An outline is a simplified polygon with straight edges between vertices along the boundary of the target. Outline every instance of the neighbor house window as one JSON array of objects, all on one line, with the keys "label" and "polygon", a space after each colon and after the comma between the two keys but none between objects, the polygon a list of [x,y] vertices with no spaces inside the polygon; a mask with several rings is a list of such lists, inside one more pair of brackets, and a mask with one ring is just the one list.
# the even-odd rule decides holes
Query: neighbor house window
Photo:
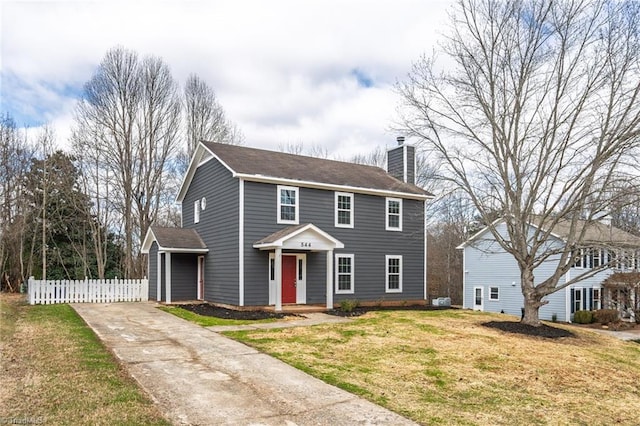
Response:
[{"label": "neighbor house window", "polygon": [[394,198],[386,198],[386,230],[398,231],[402,231],[402,200]]},{"label": "neighbor house window", "polygon": [[396,255],[386,255],[386,293],[398,293],[402,292],[402,256]]},{"label": "neighbor house window", "polygon": [[597,310],[601,309],[601,289],[599,288],[593,288],[591,291],[591,310]]},{"label": "neighbor house window", "polygon": [[299,206],[298,187],[278,186],[278,223],[285,224],[299,224]]},{"label": "neighbor house window", "polygon": [[350,294],[354,293],[354,254],[336,254],[335,278],[336,294]]},{"label": "neighbor house window", "polygon": [[489,300],[499,301],[499,287],[491,286],[493,287],[489,287]]},{"label": "neighbor house window", "polygon": [[199,223],[200,219],[200,200],[198,200],[194,202],[194,223]]},{"label": "neighbor house window", "polygon": [[354,197],[352,193],[335,192],[335,226],[338,227],[349,228],[353,228],[354,218],[354,214],[353,201]]}]

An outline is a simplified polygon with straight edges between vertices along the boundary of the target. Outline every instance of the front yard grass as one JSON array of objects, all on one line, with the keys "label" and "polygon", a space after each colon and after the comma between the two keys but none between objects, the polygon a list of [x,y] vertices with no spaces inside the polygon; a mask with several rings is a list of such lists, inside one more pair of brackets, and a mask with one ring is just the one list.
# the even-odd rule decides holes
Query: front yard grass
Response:
[{"label": "front yard grass", "polygon": [[640,345],[578,329],[570,328],[576,337],[553,339],[512,334],[482,326],[487,321],[518,320],[510,316],[464,311],[379,311],[368,313],[349,323],[283,329],[238,331],[225,334],[276,357],[310,374],[423,424],[509,424],[637,424],[640,395]]},{"label": "front yard grass", "polygon": [[150,400],[142,392],[116,361],[113,356],[101,343],[92,331],[68,304],[28,306],[23,296],[1,293],[0,298],[0,423],[70,425],[169,425]]}]

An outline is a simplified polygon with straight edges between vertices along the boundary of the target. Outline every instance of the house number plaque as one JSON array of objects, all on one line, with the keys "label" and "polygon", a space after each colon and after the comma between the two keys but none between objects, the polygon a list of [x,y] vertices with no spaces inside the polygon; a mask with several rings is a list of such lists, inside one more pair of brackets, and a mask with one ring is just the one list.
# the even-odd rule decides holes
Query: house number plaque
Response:
[{"label": "house number plaque", "polygon": [[310,248],[312,246],[311,242],[301,242],[300,245],[301,247],[306,248]]}]

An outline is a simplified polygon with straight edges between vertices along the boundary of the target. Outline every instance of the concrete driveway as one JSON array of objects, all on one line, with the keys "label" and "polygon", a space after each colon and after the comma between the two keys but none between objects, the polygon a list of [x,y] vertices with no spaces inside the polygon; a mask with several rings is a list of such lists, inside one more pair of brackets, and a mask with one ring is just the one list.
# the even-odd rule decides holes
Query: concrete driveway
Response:
[{"label": "concrete driveway", "polygon": [[130,373],[156,402],[160,408],[174,424],[207,425],[231,424],[236,425],[413,425],[416,424],[392,412],[310,376],[280,361],[238,342],[159,310],[153,302],[142,303],[78,304],[72,305],[99,337],[115,354]]}]

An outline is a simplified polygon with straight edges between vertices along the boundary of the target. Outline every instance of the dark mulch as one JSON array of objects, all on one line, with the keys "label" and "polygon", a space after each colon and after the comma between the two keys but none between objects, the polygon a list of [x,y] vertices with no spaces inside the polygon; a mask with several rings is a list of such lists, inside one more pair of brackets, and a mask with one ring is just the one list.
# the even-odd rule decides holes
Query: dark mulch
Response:
[{"label": "dark mulch", "polygon": [[174,305],[181,308],[195,313],[200,315],[220,318],[224,319],[245,320],[258,320],[275,318],[276,319],[293,316],[294,317],[299,316],[294,314],[279,313],[259,310],[236,310],[218,307],[205,303],[200,304],[194,304]]},{"label": "dark mulch", "polygon": [[484,326],[497,329],[506,332],[553,339],[556,338],[575,337],[575,334],[567,330],[546,325],[546,324],[536,327],[518,322],[504,321],[492,321],[481,324]]},{"label": "dark mulch", "polygon": [[345,311],[341,309],[335,309],[327,311],[326,313],[331,315],[345,317],[357,317],[371,311],[381,311],[414,310],[427,311],[451,309],[458,309],[451,307],[436,307],[424,305],[409,305],[407,306],[377,306],[357,307],[350,311]]}]

